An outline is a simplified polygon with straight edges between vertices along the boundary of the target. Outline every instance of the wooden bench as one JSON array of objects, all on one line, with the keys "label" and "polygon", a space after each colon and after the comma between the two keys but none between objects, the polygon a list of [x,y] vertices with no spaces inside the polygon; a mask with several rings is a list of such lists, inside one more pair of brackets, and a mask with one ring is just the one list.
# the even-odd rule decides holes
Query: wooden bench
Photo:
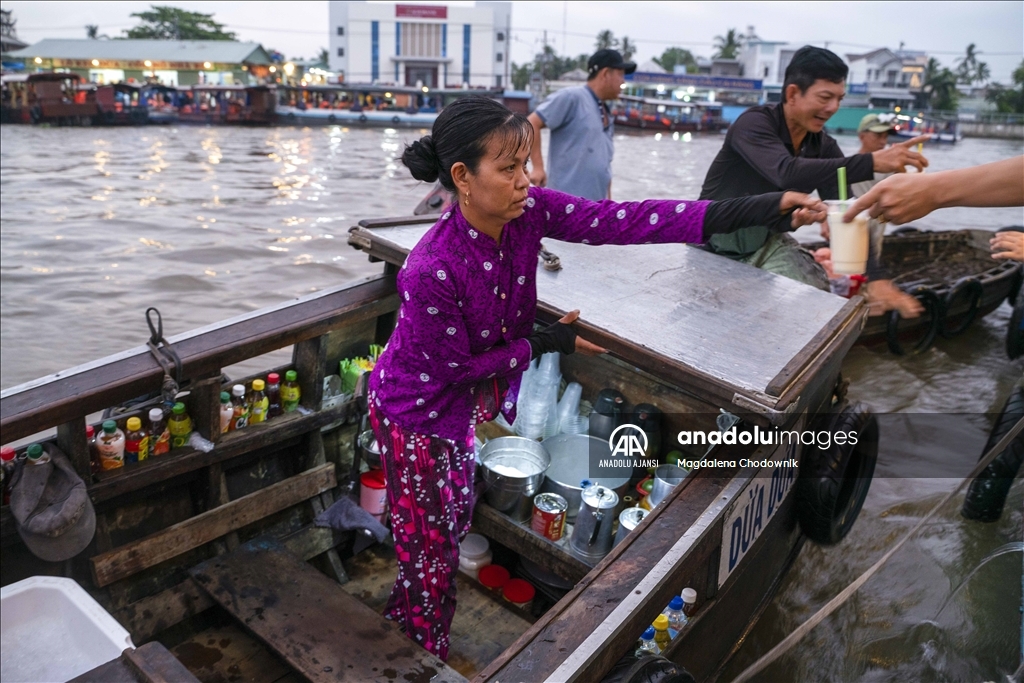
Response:
[{"label": "wooden bench", "polygon": [[308,565],[279,543],[269,540],[253,540],[228,553],[204,562],[190,570],[193,580],[218,603],[308,680],[316,682],[350,681],[391,683],[395,680],[420,680],[435,683],[458,683],[466,681],[464,677],[401,633],[397,626],[350,595],[337,583]]}]

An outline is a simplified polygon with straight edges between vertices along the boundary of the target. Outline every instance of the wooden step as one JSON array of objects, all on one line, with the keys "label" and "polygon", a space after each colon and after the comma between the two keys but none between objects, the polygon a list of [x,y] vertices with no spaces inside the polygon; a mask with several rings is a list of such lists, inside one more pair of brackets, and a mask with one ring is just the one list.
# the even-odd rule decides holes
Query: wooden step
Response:
[{"label": "wooden step", "polygon": [[216,601],[301,674],[315,683],[345,681],[391,683],[400,677],[437,683],[460,683],[466,681],[464,677],[402,634],[398,627],[344,591],[341,586],[299,559],[275,541],[257,540],[241,546],[234,551],[198,565],[189,571],[195,580]]}]

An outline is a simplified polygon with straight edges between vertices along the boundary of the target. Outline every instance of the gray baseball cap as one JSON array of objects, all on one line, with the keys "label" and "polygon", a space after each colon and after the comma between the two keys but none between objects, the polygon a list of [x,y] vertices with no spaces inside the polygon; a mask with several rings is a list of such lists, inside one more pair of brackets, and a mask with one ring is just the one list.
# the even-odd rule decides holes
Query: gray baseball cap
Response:
[{"label": "gray baseball cap", "polygon": [[94,537],[96,522],[95,512],[84,482],[75,471],[64,453],[51,444],[46,444],[45,449],[50,458],[49,462],[38,464],[25,461],[19,464],[11,483],[10,507],[19,534],[30,551],[43,560],[57,562],[69,559],[84,551]]}]

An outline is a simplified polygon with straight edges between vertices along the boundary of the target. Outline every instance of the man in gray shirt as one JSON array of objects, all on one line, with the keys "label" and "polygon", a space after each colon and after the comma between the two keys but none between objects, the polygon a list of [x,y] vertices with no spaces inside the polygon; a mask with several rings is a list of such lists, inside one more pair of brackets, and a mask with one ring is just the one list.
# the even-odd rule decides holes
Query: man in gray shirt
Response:
[{"label": "man in gray shirt", "polygon": [[[613,153],[613,129],[612,118],[605,101],[618,99],[625,75],[635,71],[637,64],[625,61],[617,50],[601,49],[588,60],[588,80],[586,85],[559,90],[545,99],[529,117],[535,133],[531,159],[530,181],[535,185],[550,187],[559,191],[593,200],[610,198],[611,164]],[[550,127],[549,164],[545,166],[541,148],[541,128]]]}]

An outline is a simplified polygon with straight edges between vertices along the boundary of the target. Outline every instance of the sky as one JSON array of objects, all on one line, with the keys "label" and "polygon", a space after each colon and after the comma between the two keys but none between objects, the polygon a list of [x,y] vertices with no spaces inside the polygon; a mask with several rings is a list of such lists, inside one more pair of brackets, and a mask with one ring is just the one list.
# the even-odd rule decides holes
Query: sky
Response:
[{"label": "sky", "polygon": [[[619,37],[626,35],[639,47],[634,59],[640,64],[673,45],[690,49],[697,56],[711,56],[714,38],[732,28],[743,34],[752,25],[760,38],[825,46],[842,54],[858,54],[882,47],[924,50],[951,68],[969,43],[975,43],[996,82],[1009,83],[1012,71],[1024,58],[1024,2],[978,2],[966,2],[546,2],[513,2],[512,62],[527,62],[542,47],[545,27],[548,41],[558,52],[572,55],[593,52],[596,33],[609,28]],[[288,58],[313,58],[328,42],[328,1],[252,2],[154,0],[158,3],[209,13],[244,40],[252,40],[284,53]],[[30,43],[46,38],[85,38],[85,24],[97,24],[101,33],[115,36],[138,22],[129,15],[149,8],[151,2],[40,2],[3,0],[2,8],[13,10],[19,38]],[[433,4],[468,5],[470,1]]]}]

